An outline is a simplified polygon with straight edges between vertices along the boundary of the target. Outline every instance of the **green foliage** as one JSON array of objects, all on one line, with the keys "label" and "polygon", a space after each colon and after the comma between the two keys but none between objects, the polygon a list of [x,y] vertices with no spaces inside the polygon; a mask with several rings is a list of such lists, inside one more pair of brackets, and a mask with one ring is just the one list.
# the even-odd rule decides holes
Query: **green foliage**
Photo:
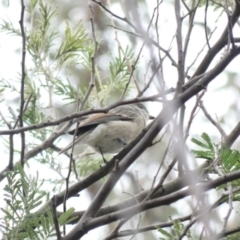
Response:
[{"label": "green foliage", "polygon": [[[54,101],[59,101],[62,106],[84,99],[91,79],[91,75],[95,72],[95,85],[88,98],[85,107],[105,106],[112,101],[111,97],[117,95],[117,100],[131,81],[131,67],[135,62],[133,50],[128,47],[126,49],[120,48],[116,54],[111,53],[111,60],[107,63],[108,69],[103,78],[98,66],[98,49],[95,49],[95,43],[89,36],[81,20],[73,26],[69,23],[59,23],[57,7],[51,2],[44,0],[30,0],[26,5],[25,11],[24,27],[26,38],[26,62],[25,66],[26,76],[24,80],[24,112],[23,116],[24,126],[28,126],[45,122],[49,120],[55,120],[59,115],[55,113]],[[5,201],[7,206],[0,208],[4,216],[1,223],[1,229],[6,239],[46,239],[55,235],[55,231],[51,209],[47,209],[44,213],[35,213],[36,209],[48,198],[47,194],[40,191],[42,183],[39,183],[38,177],[29,177],[21,167],[17,166],[15,170],[7,174],[7,184],[5,190]],[[39,129],[35,129],[25,132],[25,140],[26,152],[38,149],[34,160],[59,173],[60,179],[49,177],[48,181],[54,190],[59,190],[64,180],[62,172],[66,164],[54,158],[55,151],[50,148],[42,151],[41,144],[48,141],[50,136],[54,136],[55,127],[45,127]],[[16,95],[13,105],[13,111],[5,117],[14,127],[19,113],[21,81],[22,74],[14,79],[0,79],[0,94],[3,95],[9,92]],[[85,175],[94,171],[104,164],[101,156],[87,157],[76,163],[79,175]],[[21,31],[9,20],[2,20],[1,25],[1,31],[14,35],[22,41]],[[74,209],[70,209],[58,218],[60,227],[72,220],[71,216]],[[65,31],[61,32],[61,28],[56,27],[56,23],[65,26]],[[17,54],[22,54],[21,43],[16,49]],[[99,33],[95,32],[99,49],[102,42],[97,38]],[[79,78],[78,82],[71,75],[73,71]],[[5,130],[6,125],[1,118],[0,123]],[[15,157],[19,156],[19,149],[14,150]],[[131,88],[127,87],[125,97],[129,94]],[[9,104],[5,99],[1,99],[5,105]],[[93,66],[93,58],[96,54],[95,65]],[[82,72],[88,76],[83,79]],[[2,140],[8,141],[7,137]]]},{"label": "green foliage", "polygon": [[218,149],[214,143],[212,141],[207,133],[203,133],[201,136],[203,141],[198,140],[194,138],[193,137],[192,142],[199,146],[201,148],[203,148],[203,150],[194,150],[190,151],[194,154],[195,157],[199,158],[203,158],[212,161],[218,157],[220,160],[219,164],[220,163],[224,172],[227,173],[235,171],[240,169],[240,153],[238,150],[230,149],[223,145]]},{"label": "green foliage", "polygon": [[[37,212],[32,214],[42,203],[48,199],[48,195],[44,192],[39,190],[42,184],[43,183],[39,183],[38,176],[34,177],[28,176],[20,165],[16,165],[14,171],[7,173],[7,184],[4,190],[5,190],[4,198],[6,206],[1,208],[2,213],[4,216],[2,219],[0,227],[3,234],[5,238],[13,240],[30,239],[47,239],[52,236],[55,236],[55,229],[51,209],[47,208],[45,213],[41,212]],[[58,222],[60,226],[64,225],[70,222],[76,218],[71,216],[75,209],[71,208],[64,213],[58,218]]]},{"label": "green foliage", "polygon": [[[230,149],[223,145],[218,149],[215,144],[214,145],[208,134],[204,133],[200,136],[202,137],[202,141],[193,138],[192,141],[194,143],[204,150],[194,150],[190,151],[194,154],[194,156],[198,158],[202,158],[213,161],[213,160],[218,159],[218,165],[219,163],[223,172],[223,173],[227,173],[236,171],[240,169],[240,153],[239,151],[234,149]],[[236,180],[231,182],[232,186],[236,187],[240,185],[240,180]],[[239,193],[235,193],[234,196],[235,200],[239,200]],[[218,188],[221,189],[223,188],[227,185],[225,184]]]},{"label": "green foliage", "polygon": [[[96,84],[99,88],[94,88],[87,101],[86,106],[100,106],[98,105],[106,106],[109,99],[114,93],[114,95],[118,92],[123,92],[129,80],[130,76],[130,72],[128,64],[132,65],[134,61],[134,55],[131,50],[127,47],[125,51],[123,52],[119,50],[117,56],[111,56],[111,60],[109,64],[109,70],[110,75],[105,79],[101,79],[98,72],[98,69],[95,65],[96,77]],[[77,98],[83,99],[88,89],[83,87],[84,88],[76,87],[71,85],[69,79],[67,84],[60,80],[56,82],[55,87],[56,91],[55,92],[57,95],[64,96],[64,100],[68,100],[67,104],[75,102],[79,99]],[[81,53],[82,65],[86,67],[91,72],[92,65],[91,58],[93,54],[93,47],[92,42],[88,41],[88,50]],[[131,89],[131,85],[127,88],[126,95],[128,95]]]},{"label": "green foliage", "polygon": [[2,230],[7,237],[12,240],[17,239],[24,239],[24,238],[28,232],[31,236],[33,230],[31,226],[31,221],[23,219],[30,214],[32,210],[35,210],[41,204],[43,200],[46,200],[47,196],[46,192],[39,191],[42,184],[38,182],[38,176],[34,177],[28,176],[24,171],[20,165],[16,165],[14,171],[7,173],[7,184],[4,189],[5,191],[4,198],[6,205],[4,208],[2,206],[1,210],[4,215],[3,222],[1,225]]},{"label": "green foliage", "polygon": [[214,145],[211,140],[208,134],[207,133],[203,133],[201,136],[201,137],[203,141],[198,140],[194,138],[191,139],[191,141],[200,147],[204,149],[205,150],[191,150],[191,151],[195,156],[195,157],[199,158],[203,158],[209,160],[214,160],[215,158],[216,153],[215,150]]},{"label": "green foliage", "polygon": [[158,232],[165,236],[165,238],[160,237],[159,239],[161,240],[170,239],[168,240],[172,240],[175,238],[165,230],[161,228],[158,228]]},{"label": "green foliage", "polygon": [[118,51],[118,55],[114,58],[112,55],[112,62],[110,62],[110,76],[109,81],[113,81],[111,82],[118,81],[124,81],[128,80],[129,74],[130,74],[128,65],[133,65],[134,59],[134,55],[130,48],[128,46],[124,52],[122,52],[119,48]]},{"label": "green foliage", "polygon": [[[96,73],[96,86],[92,91],[86,103],[85,107],[105,106],[111,102],[113,96],[118,95],[117,100],[119,99],[121,94],[128,84],[131,72],[131,67],[135,61],[133,51],[128,47],[125,50],[119,47],[116,57],[111,53],[111,60],[109,64],[109,75],[102,80],[97,65],[97,57],[95,60],[95,66],[92,65],[92,58],[99,49],[95,49],[95,44],[93,40],[89,38],[86,30],[81,21],[72,27],[69,23],[65,23],[66,27],[64,33],[57,31],[53,23],[57,21],[58,10],[54,5],[44,0],[31,0],[26,8],[30,17],[30,24],[25,27],[27,50],[27,59],[32,60],[33,66],[30,67],[26,66],[25,90],[25,100],[32,94],[33,95],[27,109],[26,116],[24,115],[25,125],[36,124],[46,119],[39,108],[46,104],[46,97],[43,96],[48,94],[51,99],[47,99],[50,103],[56,94],[64,101],[63,105],[77,102],[85,97],[88,87],[87,81],[83,83],[81,77],[79,84],[74,82],[67,76],[62,77],[63,71],[68,70],[72,67],[79,65],[84,68],[84,71],[88,72],[89,82],[93,67]],[[11,80],[5,80],[1,81],[0,91],[4,91],[6,87],[19,94],[20,84],[20,78],[17,85],[13,84]],[[2,22],[2,30],[16,35],[21,37],[19,30],[13,28],[11,22]],[[125,96],[127,96],[131,88],[127,87]],[[47,109],[52,106],[46,106]],[[49,94],[50,90],[52,94]]]},{"label": "green foliage", "polygon": [[[158,239],[163,240],[178,240],[181,235],[183,232],[185,228],[184,224],[180,221],[175,221],[170,217],[169,217],[172,222],[173,220],[173,224],[171,228],[171,234],[165,230],[161,228],[158,228],[158,232],[162,234],[165,237],[161,237]],[[188,240],[192,240],[191,232],[189,231],[187,231],[186,234],[186,236]]]},{"label": "green foliage", "polygon": [[59,78],[59,81],[56,81],[55,90],[56,88],[55,93],[60,96],[64,96],[63,99],[64,100],[69,100],[67,104],[69,104],[77,101],[75,100],[78,99],[78,92],[76,88],[72,85],[68,79],[67,80],[68,84],[67,85],[62,81]]},{"label": "green foliage", "polygon": [[17,35],[17,36],[21,36],[20,30],[14,27],[12,23],[7,21],[3,19],[0,25],[0,30],[1,32],[6,31],[10,34]]},{"label": "green foliage", "polygon": [[235,171],[240,169],[240,154],[238,150],[230,149],[226,148],[228,147],[223,146],[220,150],[220,154],[222,165],[226,173]]},{"label": "green foliage", "polygon": [[198,0],[193,0],[192,3],[193,6],[196,6],[198,3],[198,7],[206,7],[206,3],[208,3],[208,6],[213,6],[214,8],[214,10],[221,8],[220,7],[224,9],[224,1],[211,1],[207,2],[207,0],[203,0],[197,1]]},{"label": "green foliage", "polygon": [[[85,176],[95,171],[101,167],[101,166],[105,164],[103,161],[103,158],[100,156],[95,157],[87,156],[82,158],[78,161],[77,162],[76,167],[77,165],[77,169],[79,169],[79,173],[81,176]],[[104,156],[105,158],[107,157],[105,156]]]},{"label": "green foliage", "polygon": [[[109,65],[110,72],[110,76],[106,79],[106,83],[104,84],[103,85],[101,81],[98,81],[100,88],[100,90],[98,94],[98,98],[100,102],[105,106],[107,102],[112,93],[116,94],[116,90],[117,91],[123,92],[129,80],[131,72],[131,69],[128,67],[133,65],[134,59],[134,55],[132,51],[128,46],[124,51],[123,53],[123,51],[119,49],[116,57],[111,56],[111,61]],[[126,96],[128,95],[131,89],[130,85],[127,89]]]},{"label": "green foliage", "polygon": [[91,53],[93,50],[93,48],[88,48],[87,42],[89,41],[88,36],[85,29],[81,24],[81,22],[79,22],[76,26],[74,31],[72,31],[68,24],[66,26],[64,39],[62,41],[55,58],[58,62],[59,66],[61,66],[66,62],[70,60],[70,61],[74,63],[78,63],[77,58],[78,60],[79,56],[78,52],[90,51]]},{"label": "green foliage", "polygon": [[[29,53],[35,58],[40,58],[40,56],[43,56],[48,53],[48,52],[50,48],[53,44],[53,42],[57,36],[57,32],[53,30],[53,28],[49,29],[51,25],[50,22],[57,14],[57,10],[56,9],[52,10],[51,6],[47,4],[44,3],[44,1],[40,0],[38,4],[35,2],[32,3],[29,10],[32,17],[32,21],[34,25],[29,33],[29,35],[27,43],[27,47],[28,53]],[[40,13],[38,18],[35,17],[35,12],[39,9],[39,13]],[[39,8],[37,8],[38,5]]]},{"label": "green foliage", "polygon": [[[58,8],[51,2],[44,0],[32,0],[26,5],[26,9],[29,23],[24,22],[24,26],[26,38],[26,58],[29,62],[25,65],[26,73],[24,84],[24,92],[25,108],[23,118],[24,126],[42,123],[51,120],[56,119],[56,108],[53,106],[56,96],[63,106],[74,103],[77,111],[77,103],[85,97],[94,67],[96,75],[95,87],[92,90],[84,106],[85,108],[94,107],[105,106],[112,102],[119,99],[123,91],[127,87],[125,97],[129,94],[131,87],[130,81],[131,67],[135,62],[134,53],[128,46],[125,50],[120,46],[116,54],[111,53],[111,58],[109,62],[109,72],[105,75],[108,77],[102,77],[98,69],[97,49],[95,49],[95,42],[89,37],[85,28],[81,20],[74,26],[69,23],[65,23],[65,31],[62,33],[60,28],[56,28],[55,24],[58,20]],[[5,117],[14,126],[19,112],[18,106],[20,94],[21,80],[21,73],[17,79],[1,79],[0,84],[0,93],[3,94],[10,92],[16,95],[16,101],[12,113]],[[45,127],[47,128],[34,129],[26,133],[26,142],[27,150],[31,150],[49,138],[54,132],[55,127]],[[18,28],[14,29],[13,25],[10,20],[2,22],[2,30],[9,34],[13,34],[18,37],[22,37]],[[47,151],[34,158],[43,164],[49,163],[56,171],[56,165],[52,166],[53,152]],[[85,173],[97,168],[102,164],[101,160],[88,161],[84,164],[87,170],[81,169]],[[78,66],[79,74],[79,83],[74,81],[69,74],[69,68]],[[101,46],[101,42],[98,38],[98,33],[95,32],[99,49]],[[81,75],[82,69],[88,77],[82,80]],[[92,66],[92,58],[96,53],[95,66]],[[0,121],[1,126],[6,127],[4,121]],[[6,105],[4,98],[0,100]],[[92,167],[88,166],[92,163]]]},{"label": "green foliage", "polygon": [[[240,152],[237,150],[228,149],[228,148],[224,146],[220,149],[220,153],[221,165],[224,172],[227,173],[236,171],[240,169]],[[240,184],[240,180],[235,180],[231,182],[231,185],[234,187],[238,187]],[[233,196],[235,201],[238,201],[240,196],[240,193],[238,192],[233,194],[235,195]],[[219,187],[219,189],[221,189],[225,187],[227,185],[225,184]]]},{"label": "green foliage", "polygon": [[1,79],[0,84],[0,91],[3,92],[7,89],[13,92],[14,92],[18,91],[16,87],[16,83],[20,83],[18,81],[16,82],[17,81],[12,81],[10,82],[4,79]]},{"label": "green foliage", "polygon": [[239,240],[240,238],[240,233],[234,233],[236,234],[232,234],[223,238],[220,239],[224,240]]},{"label": "green foliage", "polygon": [[[56,8],[52,10],[52,6],[42,0],[37,4],[33,3],[30,9],[33,24],[29,36],[27,43],[27,49],[35,63],[35,67],[31,70],[37,73],[40,77],[37,82],[42,84],[40,86],[44,88],[48,91],[50,87],[55,94],[63,96],[63,100],[77,100],[77,93],[70,87],[68,91],[63,92],[63,86],[70,86],[70,83],[57,76],[63,67],[75,66],[80,63],[81,55],[85,52],[93,53],[93,49],[89,47],[89,39],[85,29],[80,21],[72,30],[68,23],[66,23],[66,28],[63,35],[59,32],[56,31],[52,23],[55,19],[58,13]],[[39,12],[36,18],[36,13],[39,5]],[[42,81],[45,77],[46,83]]]},{"label": "green foliage", "polygon": [[72,217],[72,215],[74,212],[75,211],[74,208],[71,208],[69,209],[65,212],[58,218],[58,222],[60,226],[66,225],[67,224],[71,222],[77,218],[77,215],[76,217]]}]

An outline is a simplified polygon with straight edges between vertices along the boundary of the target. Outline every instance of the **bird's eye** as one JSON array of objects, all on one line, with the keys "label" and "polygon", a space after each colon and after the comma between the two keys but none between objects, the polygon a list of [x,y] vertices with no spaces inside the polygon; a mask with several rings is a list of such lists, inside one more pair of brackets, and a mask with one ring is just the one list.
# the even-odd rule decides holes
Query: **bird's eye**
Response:
[{"label": "bird's eye", "polygon": [[139,108],[144,109],[145,108],[143,104],[139,103],[137,104]]}]

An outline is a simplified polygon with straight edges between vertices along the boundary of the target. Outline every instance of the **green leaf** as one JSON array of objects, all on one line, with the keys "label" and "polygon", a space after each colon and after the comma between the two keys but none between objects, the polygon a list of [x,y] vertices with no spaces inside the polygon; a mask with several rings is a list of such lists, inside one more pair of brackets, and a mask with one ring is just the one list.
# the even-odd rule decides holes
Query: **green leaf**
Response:
[{"label": "green leaf", "polygon": [[216,151],[214,147],[214,145],[211,140],[208,134],[207,133],[203,133],[201,136],[203,140],[203,141],[198,140],[198,139],[193,138],[190,140],[201,148],[204,148],[204,150],[191,150],[191,151],[194,155],[194,156],[198,158],[202,158],[210,160],[214,160],[215,159]]},{"label": "green leaf", "polygon": [[76,218],[70,216],[75,212],[73,211],[76,209],[73,208],[71,208],[69,209],[65,212],[62,214],[61,215],[58,219],[59,225],[61,226],[66,224],[71,221],[75,219]]},{"label": "green leaf", "polygon": [[173,239],[173,236],[163,229],[162,228],[158,228],[158,231],[169,239]]}]

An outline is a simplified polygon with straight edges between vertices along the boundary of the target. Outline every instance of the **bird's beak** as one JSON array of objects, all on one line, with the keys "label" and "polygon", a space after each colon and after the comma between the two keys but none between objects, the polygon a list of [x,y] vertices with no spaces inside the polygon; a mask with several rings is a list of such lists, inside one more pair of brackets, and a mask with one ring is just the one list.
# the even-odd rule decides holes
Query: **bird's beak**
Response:
[{"label": "bird's beak", "polygon": [[150,115],[149,118],[150,119],[155,119],[155,117]]}]

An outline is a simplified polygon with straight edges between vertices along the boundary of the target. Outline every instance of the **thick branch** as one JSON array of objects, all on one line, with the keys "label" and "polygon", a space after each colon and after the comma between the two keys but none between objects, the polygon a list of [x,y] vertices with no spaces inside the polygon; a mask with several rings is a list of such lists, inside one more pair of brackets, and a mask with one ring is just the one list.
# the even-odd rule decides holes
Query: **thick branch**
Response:
[{"label": "thick branch", "polygon": [[95,198],[88,209],[84,214],[82,218],[76,225],[64,238],[64,240],[77,239],[81,237],[86,234],[85,225],[88,218],[96,215],[99,209],[116,183],[122,175],[126,170],[134,161],[147,147],[151,145],[152,141],[181,106],[192,97],[207,86],[217,75],[221,73],[224,69],[240,52],[240,47],[239,47],[229,52],[215,67],[196,84],[191,87],[186,91],[178,97],[171,101],[167,104],[159,115],[151,125],[149,129],[144,136],[128,154],[124,158],[115,171],[111,174],[106,182],[99,191]]},{"label": "thick branch", "polygon": [[[170,204],[193,194],[194,191],[204,192],[217,187],[228,182],[235,180],[240,178],[240,170],[227,174],[209,182],[193,186],[187,189],[170,194],[166,196],[151,200],[147,201],[126,209],[117,211],[117,212],[100,217],[89,219],[85,223],[82,230],[86,233],[90,230],[100,226],[102,226],[126,217],[131,217],[140,212],[146,211],[146,210],[161,206]],[[79,239],[78,237],[71,238],[72,240]],[[63,239],[71,239],[67,237]]]}]

